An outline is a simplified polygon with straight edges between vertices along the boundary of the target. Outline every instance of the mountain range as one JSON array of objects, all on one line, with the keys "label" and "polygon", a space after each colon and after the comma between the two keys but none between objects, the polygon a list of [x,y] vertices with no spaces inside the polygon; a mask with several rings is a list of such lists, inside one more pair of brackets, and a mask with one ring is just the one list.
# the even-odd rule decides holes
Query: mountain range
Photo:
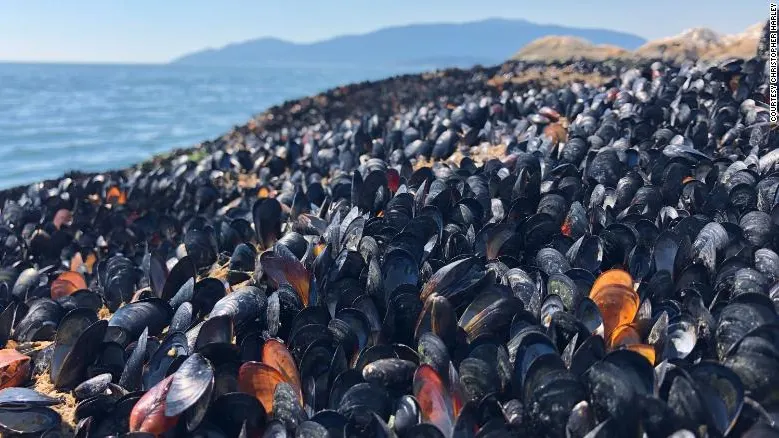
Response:
[{"label": "mountain range", "polygon": [[232,44],[219,48],[207,49],[184,55],[170,62],[177,64],[200,65],[274,65],[289,66],[335,64],[342,65],[356,65],[367,63],[374,65],[420,65],[432,67],[468,66],[476,64],[496,64],[508,59],[517,49],[538,38],[550,35],[568,35],[584,39],[595,44],[607,44],[634,50],[647,42],[644,38],[632,34],[604,29],[579,28],[554,25],[538,24],[523,20],[490,19],[476,22],[436,24],[418,24],[386,28],[360,35],[346,35],[311,43],[296,43],[274,38],[263,38]]}]

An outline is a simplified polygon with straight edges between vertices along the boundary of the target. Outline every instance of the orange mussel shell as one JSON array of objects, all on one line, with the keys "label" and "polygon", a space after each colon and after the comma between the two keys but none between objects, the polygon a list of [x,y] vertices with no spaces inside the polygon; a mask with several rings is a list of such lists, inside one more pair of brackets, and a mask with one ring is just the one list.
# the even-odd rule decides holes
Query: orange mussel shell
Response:
[{"label": "orange mussel shell", "polygon": [[617,348],[621,346],[627,346],[641,343],[641,338],[637,329],[632,324],[626,324],[618,327],[613,330],[608,340],[608,344],[610,348]]},{"label": "orange mussel shell", "polygon": [[165,415],[165,401],[173,380],[173,374],[160,382],[145,393],[135,404],[130,414],[129,423],[129,432],[143,432],[152,434],[156,436],[161,436],[176,426],[179,416],[169,417]]},{"label": "orange mussel shell", "polygon": [[255,396],[261,403],[265,409],[267,414],[271,415],[273,408],[273,400],[275,388],[278,384],[286,381],[281,372],[269,365],[259,362],[246,362],[239,368],[238,385],[239,391]]},{"label": "orange mussel shell", "polygon": [[289,283],[295,290],[306,308],[309,302],[310,280],[309,274],[303,264],[297,260],[288,259],[273,253],[273,251],[265,251],[260,256],[260,262],[265,272],[271,280],[277,284]]},{"label": "orange mussel shell", "polygon": [[618,327],[632,322],[635,317],[639,307],[639,297],[633,288],[633,280],[629,273],[621,270],[612,270],[602,273],[594,283],[590,293],[590,297],[599,309],[603,318],[605,339],[610,339],[612,332]]},{"label": "orange mussel shell", "polygon": [[30,374],[31,358],[23,354],[14,349],[2,349],[0,352],[0,389],[11,387],[20,386],[26,381]]},{"label": "orange mussel shell", "polygon": [[107,191],[106,195],[105,204],[115,204],[122,205],[126,203],[126,197],[125,193],[118,188],[114,186]]},{"label": "orange mussel shell", "polygon": [[51,289],[51,297],[55,299],[70,295],[79,290],[87,288],[86,282],[80,273],[73,271],[67,271],[59,275],[57,279],[52,282]]},{"label": "orange mussel shell", "polygon": [[426,364],[422,364],[416,371],[413,380],[413,392],[419,403],[423,420],[434,425],[447,437],[452,431],[454,423],[454,407],[452,398],[442,379],[432,367]]},{"label": "orange mussel shell", "polygon": [[622,286],[632,290],[634,286],[632,277],[628,272],[621,269],[612,269],[602,273],[593,284],[590,291],[590,298],[592,299],[601,292],[603,288],[607,287]]},{"label": "orange mussel shell", "polygon": [[281,373],[285,381],[295,388],[298,394],[299,400],[302,401],[301,379],[293,357],[285,345],[275,339],[270,339],[263,344],[262,355],[262,362],[274,368]]}]

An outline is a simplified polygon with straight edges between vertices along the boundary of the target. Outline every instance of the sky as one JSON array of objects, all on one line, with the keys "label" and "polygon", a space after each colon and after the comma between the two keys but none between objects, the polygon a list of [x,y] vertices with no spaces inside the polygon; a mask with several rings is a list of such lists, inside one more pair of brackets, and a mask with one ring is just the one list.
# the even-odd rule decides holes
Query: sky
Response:
[{"label": "sky", "polygon": [[673,35],[691,27],[706,26],[723,33],[735,33],[768,17],[768,0],[515,0],[220,0],[0,0],[0,61],[147,63],[166,62],[183,54],[209,47],[220,47],[229,43],[270,36],[296,42],[311,42],[339,35],[364,33],[384,27],[425,22],[462,22],[493,18],[520,18],[539,23],[602,28],[630,32],[649,39]]}]

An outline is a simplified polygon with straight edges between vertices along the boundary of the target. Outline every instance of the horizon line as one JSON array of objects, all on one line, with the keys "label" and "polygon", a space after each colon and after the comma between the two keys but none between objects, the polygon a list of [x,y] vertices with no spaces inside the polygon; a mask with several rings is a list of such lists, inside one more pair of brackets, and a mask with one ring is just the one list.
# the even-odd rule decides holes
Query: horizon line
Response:
[{"label": "horizon line", "polygon": [[163,65],[171,64],[169,61],[162,61],[158,62],[152,61],[119,61],[105,60],[95,61],[83,60],[79,61],[69,60],[24,60],[4,59],[0,59],[0,65],[5,64],[13,64],[17,65],[24,64],[37,65],[44,64],[67,65],[107,65],[136,65],[140,66]]}]

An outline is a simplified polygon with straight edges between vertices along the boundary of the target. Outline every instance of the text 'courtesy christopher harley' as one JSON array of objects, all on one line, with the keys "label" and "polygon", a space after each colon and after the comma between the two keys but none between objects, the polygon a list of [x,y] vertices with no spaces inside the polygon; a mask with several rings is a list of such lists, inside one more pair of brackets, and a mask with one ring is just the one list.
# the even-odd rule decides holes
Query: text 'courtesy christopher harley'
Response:
[{"label": "text 'courtesy christopher harley'", "polygon": [[777,71],[779,63],[778,55],[779,31],[779,24],[777,20],[777,2],[771,2],[769,9],[769,36],[768,40],[769,48],[768,68],[769,72],[769,93],[770,123],[779,123],[779,76]]}]

